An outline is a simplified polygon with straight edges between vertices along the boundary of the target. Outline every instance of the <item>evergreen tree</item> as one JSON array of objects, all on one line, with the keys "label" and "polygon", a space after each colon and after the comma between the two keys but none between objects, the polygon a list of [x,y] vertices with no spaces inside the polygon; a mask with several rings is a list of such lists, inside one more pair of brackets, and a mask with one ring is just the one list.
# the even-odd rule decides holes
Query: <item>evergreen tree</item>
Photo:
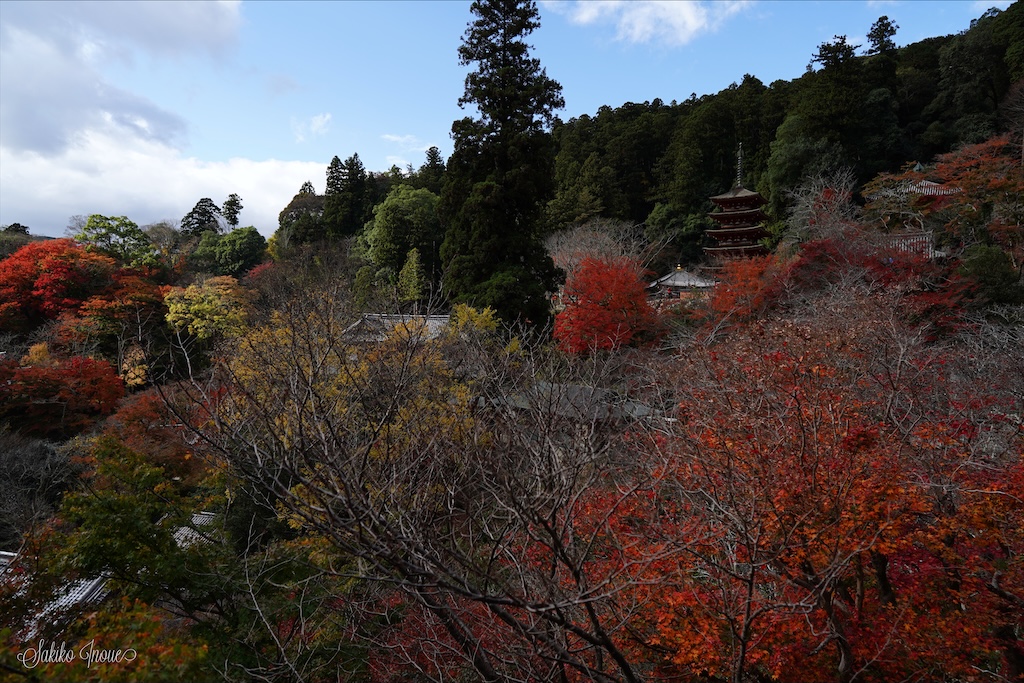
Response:
[{"label": "evergreen tree", "polygon": [[206,272],[221,276],[239,277],[262,261],[267,245],[266,239],[252,226],[235,229],[223,236],[212,232],[204,233],[200,244],[189,258],[192,266],[197,272]]},{"label": "evergreen tree", "polygon": [[329,239],[339,239],[358,234],[368,217],[366,204],[367,174],[358,154],[354,154],[342,162],[336,155],[332,160],[327,171],[327,185],[324,200],[324,211],[323,220],[325,230]]},{"label": "evergreen tree", "polygon": [[275,234],[279,247],[283,249],[298,245],[319,242],[325,238],[323,217],[324,213],[324,197],[317,195],[311,181],[305,181],[298,192],[291,201],[279,214],[279,228]]},{"label": "evergreen tree", "polygon": [[470,7],[475,19],[468,27],[458,52],[461,65],[477,67],[466,78],[464,95],[459,100],[460,106],[475,105],[480,117],[463,119],[453,123],[454,152],[446,172],[441,211],[447,229],[441,255],[445,267],[444,286],[452,302],[493,307],[505,320],[545,321],[549,314],[546,293],[554,289],[557,273],[540,240],[539,226],[544,204],[553,195],[553,143],[548,131],[555,110],[565,105],[559,83],[547,77],[524,38],[540,26],[535,2],[511,0],[477,1]]},{"label": "evergreen tree", "polygon": [[418,170],[416,174],[416,186],[422,188],[426,189],[435,194],[441,194],[445,170],[445,163],[440,151],[436,146],[431,146],[426,153],[426,161]]},{"label": "evergreen tree", "polygon": [[425,275],[421,264],[419,251],[414,248],[409,251],[398,278],[398,291],[400,301],[414,304],[414,307],[418,307],[418,302],[423,299],[425,284]]},{"label": "evergreen tree", "polygon": [[220,224],[218,220],[222,213],[220,208],[209,198],[201,198],[190,212],[182,218],[180,226],[181,233],[186,236],[198,236],[207,231],[220,232]]},{"label": "evergreen tree", "polygon": [[893,52],[896,48],[893,38],[900,27],[890,20],[887,16],[883,15],[874,23],[867,35],[870,45],[867,54],[871,55],[876,54],[883,54]]},{"label": "evergreen tree", "polygon": [[344,189],[344,174],[341,160],[336,154],[332,159],[327,170],[327,177],[325,193],[325,197],[340,195]]},{"label": "evergreen tree", "polygon": [[226,222],[233,228],[237,227],[239,220],[239,214],[243,207],[239,194],[231,193],[225,201],[222,208],[222,214]]},{"label": "evergreen tree", "polygon": [[443,238],[437,213],[438,197],[425,189],[415,189],[407,185],[399,185],[392,190],[384,200],[373,209],[374,221],[367,223],[366,235],[370,257],[379,269],[389,271],[393,276],[401,269],[410,249],[418,249],[418,258],[432,281],[436,281],[437,253]]}]

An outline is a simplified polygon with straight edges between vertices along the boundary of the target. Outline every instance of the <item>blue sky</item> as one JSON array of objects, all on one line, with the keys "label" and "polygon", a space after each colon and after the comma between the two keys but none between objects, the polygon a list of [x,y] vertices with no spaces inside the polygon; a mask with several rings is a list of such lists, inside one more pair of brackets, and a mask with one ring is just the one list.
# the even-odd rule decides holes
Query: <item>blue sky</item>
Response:
[{"label": "blue sky", "polygon": [[[242,225],[253,224],[268,237],[276,227],[277,215],[307,178],[322,192],[329,159],[358,153],[369,171],[421,164],[430,145],[449,155],[451,121],[467,114],[457,106],[467,69],[458,65],[457,49],[470,17],[469,2],[73,2],[4,2],[0,3],[0,225],[18,221],[37,234],[62,235],[71,215],[125,215],[140,224],[179,219],[203,196],[220,203],[233,191],[243,197]],[[859,45],[873,22],[884,14],[898,24],[897,45],[963,31],[990,6],[1006,8],[1007,0],[957,1],[826,1],[602,2],[540,2],[541,28],[528,38],[549,76],[563,84],[566,105],[562,119],[595,113],[599,107],[661,99],[666,102],[719,91],[749,72],[766,83],[800,76],[818,45],[841,33]]]}]

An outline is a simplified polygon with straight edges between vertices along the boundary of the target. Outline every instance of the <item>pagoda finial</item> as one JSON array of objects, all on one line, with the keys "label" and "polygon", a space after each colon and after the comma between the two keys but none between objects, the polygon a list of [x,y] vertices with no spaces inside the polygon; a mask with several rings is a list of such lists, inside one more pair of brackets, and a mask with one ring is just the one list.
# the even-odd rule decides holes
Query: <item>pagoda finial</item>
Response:
[{"label": "pagoda finial", "polygon": [[740,142],[738,149],[737,171],[736,180],[736,187],[742,187],[742,175],[743,155],[742,142]]}]

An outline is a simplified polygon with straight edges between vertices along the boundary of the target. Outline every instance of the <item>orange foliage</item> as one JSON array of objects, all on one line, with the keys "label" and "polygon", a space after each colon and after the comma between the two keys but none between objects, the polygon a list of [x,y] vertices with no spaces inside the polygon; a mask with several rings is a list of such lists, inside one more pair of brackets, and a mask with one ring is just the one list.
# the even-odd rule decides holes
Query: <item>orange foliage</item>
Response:
[{"label": "orange foliage", "polygon": [[[761,351],[745,332],[712,351],[694,352],[685,379],[676,437],[640,456],[654,466],[663,527],[652,536],[672,535],[685,545],[663,576],[650,578],[660,594],[659,606],[642,620],[649,645],[666,648],[661,671],[665,676],[737,678],[755,671],[773,681],[850,680],[859,670],[883,680],[905,680],[923,676],[976,680],[978,666],[1019,676],[1021,600],[1024,595],[1024,521],[1021,427],[1012,419],[998,419],[1007,407],[979,393],[961,398],[948,382],[944,358],[926,355],[914,386],[899,387],[919,406],[948,395],[953,400],[921,416],[908,434],[886,416],[891,407],[877,391],[876,379],[865,373],[855,343],[841,351],[805,330],[775,326],[762,337],[777,351]],[[986,424],[964,419],[973,413],[997,418]],[[993,443],[1002,445],[991,456],[978,455]],[[652,539],[650,553],[661,554],[664,546]]]},{"label": "orange foliage", "polygon": [[597,350],[616,349],[628,345],[643,333],[650,331],[653,314],[646,297],[646,286],[639,276],[637,264],[628,259],[603,260],[589,257],[583,259],[578,268],[568,279],[562,293],[563,309],[555,318],[554,336],[563,350],[573,353],[585,353]]},{"label": "orange foliage", "polygon": [[706,320],[709,326],[732,325],[745,321],[761,313],[773,304],[779,292],[779,274],[774,256],[765,256],[742,259],[734,259],[725,262],[719,276],[719,282],[713,290],[706,313]]},{"label": "orange foliage", "polygon": [[0,327],[18,331],[30,330],[44,320],[53,319],[65,311],[77,311],[84,301],[107,285],[117,265],[112,258],[84,250],[69,238],[28,243],[0,263]]},{"label": "orange foliage", "polygon": [[50,363],[44,366],[21,366],[11,361],[0,363],[0,422],[9,420],[13,428],[24,434],[48,438],[71,436],[87,429],[100,419],[111,413],[124,394],[124,385],[109,362],[76,356],[59,362]]}]

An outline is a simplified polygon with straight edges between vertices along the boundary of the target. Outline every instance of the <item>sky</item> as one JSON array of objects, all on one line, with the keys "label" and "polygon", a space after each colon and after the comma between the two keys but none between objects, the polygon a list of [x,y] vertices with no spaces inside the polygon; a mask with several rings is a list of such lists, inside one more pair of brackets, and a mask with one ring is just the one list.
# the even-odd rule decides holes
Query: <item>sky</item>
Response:
[{"label": "sky", "polygon": [[[38,235],[63,236],[73,215],[124,215],[140,225],[181,218],[204,196],[220,205],[231,192],[242,196],[241,225],[253,225],[268,237],[277,228],[277,216],[307,179],[323,193],[328,162],[358,153],[368,171],[421,166],[431,145],[451,155],[451,122],[475,112],[457,106],[469,68],[458,63],[457,49],[471,17],[469,1],[222,2],[50,2],[2,0],[0,4],[0,225],[19,222]],[[539,2],[541,27],[527,38],[548,75],[562,84],[566,105],[558,114],[564,120],[633,102],[682,100],[722,90],[749,73],[766,83],[800,77],[820,44],[840,35],[861,46],[872,24],[883,14],[900,26],[894,41],[901,46],[929,37],[959,33],[990,7],[1007,8],[1008,0],[855,0],[575,1]]]}]

